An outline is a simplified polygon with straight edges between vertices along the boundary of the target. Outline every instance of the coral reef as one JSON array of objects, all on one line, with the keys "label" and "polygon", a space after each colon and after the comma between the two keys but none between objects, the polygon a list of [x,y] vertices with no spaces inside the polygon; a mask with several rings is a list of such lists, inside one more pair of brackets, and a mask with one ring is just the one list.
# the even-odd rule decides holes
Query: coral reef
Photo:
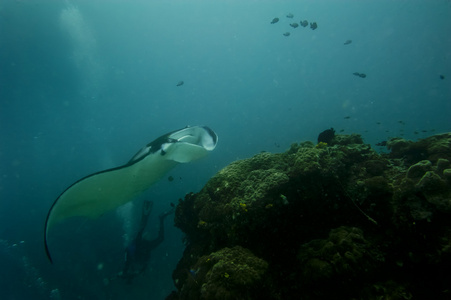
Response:
[{"label": "coral reef", "polygon": [[300,283],[304,286],[334,285],[342,290],[345,288],[352,289],[356,281],[360,281],[380,267],[383,262],[384,257],[382,252],[364,238],[362,229],[351,227],[342,226],[331,230],[327,239],[317,239],[301,245],[298,256],[299,266],[302,271],[300,274]]},{"label": "coral reef", "polygon": [[285,153],[275,154],[265,152],[248,159],[234,162],[213,176],[199,193],[186,195],[185,199],[180,200],[176,210],[175,223],[186,235],[186,250],[173,274],[176,290],[167,299],[322,299],[329,298],[352,299],[411,299],[426,298],[443,299],[451,297],[449,265],[451,260],[451,132],[434,136],[415,142],[397,138],[387,142],[390,153],[380,154],[364,143],[360,135],[335,135],[332,140],[315,145],[309,141],[292,145]]},{"label": "coral reef", "polygon": [[253,255],[250,251],[239,246],[231,248],[224,248],[218,251],[199,258],[189,273],[189,279],[182,288],[180,294],[180,298],[195,299],[250,299],[259,295],[264,296],[264,292],[260,288],[261,284],[264,280],[265,273],[268,267],[268,263],[261,259]]}]

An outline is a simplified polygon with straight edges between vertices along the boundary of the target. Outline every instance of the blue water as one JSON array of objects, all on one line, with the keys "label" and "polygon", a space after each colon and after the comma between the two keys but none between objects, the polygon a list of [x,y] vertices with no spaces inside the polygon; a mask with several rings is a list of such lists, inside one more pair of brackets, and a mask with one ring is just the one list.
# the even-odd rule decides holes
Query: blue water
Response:
[{"label": "blue water", "polygon": [[[171,274],[183,252],[182,234],[172,224],[171,217],[166,220],[167,233],[164,243],[154,251],[146,273],[129,285],[113,277],[123,266],[123,251],[139,220],[139,200],[122,211],[109,213],[97,220],[71,220],[52,230],[50,241],[55,263],[51,265],[46,259],[42,238],[45,218],[53,201],[70,184],[88,174],[125,163],[144,145],[161,135],[187,125],[208,125],[219,134],[219,145],[207,159],[175,168],[168,174],[176,178],[172,183],[164,179],[142,196],[156,202],[147,231],[156,236],[158,225],[155,217],[189,192],[200,190],[207,180],[230,162],[251,156],[261,151],[282,152],[292,143],[307,140],[316,141],[319,132],[332,127],[345,134],[358,133],[371,145],[394,136],[416,139],[451,130],[451,2],[447,0],[425,1],[74,1],[0,0],[0,266],[0,299],[121,299],[163,299],[173,288]],[[317,22],[318,30],[300,27],[293,29],[287,24],[304,19]],[[366,73],[366,78],[354,77],[353,72]],[[280,17],[279,23],[269,24],[274,17]],[[294,13],[294,19],[285,18],[288,13]],[[281,35],[288,30],[290,37]]]}]

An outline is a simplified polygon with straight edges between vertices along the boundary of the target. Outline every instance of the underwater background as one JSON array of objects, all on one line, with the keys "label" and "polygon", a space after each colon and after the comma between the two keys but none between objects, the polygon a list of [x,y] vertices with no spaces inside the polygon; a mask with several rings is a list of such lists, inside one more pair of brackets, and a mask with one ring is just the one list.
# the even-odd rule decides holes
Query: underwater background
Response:
[{"label": "underwater background", "polygon": [[[128,296],[134,299],[163,299],[175,288],[171,276],[184,250],[183,234],[166,219],[166,239],[153,253],[146,273],[129,284],[114,277],[123,267],[124,248],[137,229],[142,199],[152,199],[155,203],[148,227],[150,234],[156,235],[158,228],[157,216],[190,192],[198,192],[214,174],[235,160],[250,157],[262,151],[283,152],[294,142],[316,141],[319,133],[331,127],[341,134],[358,133],[378,151],[386,149],[375,145],[394,136],[414,140],[450,130],[451,97],[451,18],[451,1],[435,1],[54,1],[0,0],[0,266],[0,299],[122,299]],[[187,125],[208,125],[220,136],[218,146],[206,159],[177,167],[168,173],[174,180],[164,178],[135,202],[92,221],[69,221],[53,230],[50,242],[54,259],[53,266],[46,259],[43,242],[44,217],[59,194],[75,181],[91,173],[124,164],[143,146],[161,135]],[[310,26],[293,28],[288,24],[301,21],[317,22],[318,28],[313,31]],[[366,74],[364,78],[352,73]]]}]

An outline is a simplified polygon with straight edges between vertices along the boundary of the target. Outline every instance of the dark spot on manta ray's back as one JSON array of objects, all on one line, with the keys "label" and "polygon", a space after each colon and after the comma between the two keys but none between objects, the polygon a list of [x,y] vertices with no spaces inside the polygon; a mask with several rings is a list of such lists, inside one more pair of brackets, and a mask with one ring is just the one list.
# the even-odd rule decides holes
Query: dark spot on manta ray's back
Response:
[{"label": "dark spot on manta ray's back", "polygon": [[175,85],[178,86],[182,86],[184,83],[184,81],[180,81]]},{"label": "dark spot on manta ray's back", "polygon": [[344,45],[348,45],[352,43],[352,40],[346,40],[344,43]]},{"label": "dark spot on manta ray's back", "polygon": [[311,24],[310,22],[310,28],[313,30],[317,29],[318,27],[316,22],[312,22]]},{"label": "dark spot on manta ray's back", "polygon": [[169,176],[168,179],[169,182],[171,182],[175,179],[174,178],[173,176]]},{"label": "dark spot on manta ray's back", "polygon": [[307,20],[304,20],[300,22],[301,26],[304,27],[308,26],[308,24],[309,24]]},{"label": "dark spot on manta ray's back", "polygon": [[279,18],[275,17],[277,18],[274,18],[271,22],[271,24],[274,24],[278,22],[279,20]]},{"label": "dark spot on manta ray's back", "polygon": [[287,32],[283,33],[283,35],[287,37],[290,36],[290,32]]},{"label": "dark spot on manta ray's back", "polygon": [[297,23],[291,23],[290,26],[294,28],[296,28],[300,25]]},{"label": "dark spot on manta ray's back", "polygon": [[335,136],[335,130],[332,128],[325,130],[319,134],[318,139],[318,143],[322,142],[326,143],[330,143],[331,141]]},{"label": "dark spot on manta ray's back", "polygon": [[292,18],[295,16],[291,13],[289,13],[289,15],[288,13],[286,17],[288,18]]}]

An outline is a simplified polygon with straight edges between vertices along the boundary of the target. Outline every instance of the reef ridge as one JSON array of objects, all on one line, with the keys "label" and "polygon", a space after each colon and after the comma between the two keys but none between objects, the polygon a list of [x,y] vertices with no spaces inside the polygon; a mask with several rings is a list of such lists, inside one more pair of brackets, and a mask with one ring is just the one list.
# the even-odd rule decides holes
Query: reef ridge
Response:
[{"label": "reef ridge", "polygon": [[199,193],[189,193],[177,206],[174,224],[185,233],[186,249],[173,274],[176,290],[166,299],[424,299],[451,299],[451,272],[451,176],[451,132],[425,138],[416,142],[397,138],[387,141],[388,153],[378,153],[357,134],[336,136],[329,142],[292,144],[286,152],[275,154],[264,152],[247,159],[233,162],[213,176]]}]

